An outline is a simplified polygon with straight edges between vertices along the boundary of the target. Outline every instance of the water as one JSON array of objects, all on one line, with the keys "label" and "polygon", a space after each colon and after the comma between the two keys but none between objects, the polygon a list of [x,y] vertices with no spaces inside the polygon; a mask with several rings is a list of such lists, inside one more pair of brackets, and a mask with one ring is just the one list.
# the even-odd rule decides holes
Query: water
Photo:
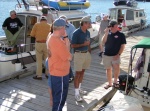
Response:
[{"label": "water", "polygon": [[[93,21],[95,20],[95,16],[102,13],[108,13],[108,9],[112,7],[113,7],[113,3],[112,5],[113,0],[89,0],[91,4],[90,8],[86,9],[85,11],[90,14],[91,14],[92,18],[92,22]],[[0,14],[1,12],[0,21],[0,36],[4,36],[5,35],[4,32],[1,27],[4,20],[8,17],[9,17],[9,11],[13,9],[15,9],[15,5],[17,4],[17,0],[0,0]],[[143,8],[144,8],[147,16],[148,23],[150,24],[150,10],[148,10],[149,5],[150,7],[150,2],[138,2],[138,7]]]}]

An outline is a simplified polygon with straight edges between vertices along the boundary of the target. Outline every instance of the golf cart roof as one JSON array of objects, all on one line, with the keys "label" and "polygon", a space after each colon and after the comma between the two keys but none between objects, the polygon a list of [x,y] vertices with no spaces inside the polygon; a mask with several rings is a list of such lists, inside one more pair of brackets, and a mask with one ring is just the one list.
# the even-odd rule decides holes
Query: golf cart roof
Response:
[{"label": "golf cart roof", "polygon": [[150,48],[150,38],[146,38],[142,39],[139,43],[132,47],[132,49],[137,48]]}]

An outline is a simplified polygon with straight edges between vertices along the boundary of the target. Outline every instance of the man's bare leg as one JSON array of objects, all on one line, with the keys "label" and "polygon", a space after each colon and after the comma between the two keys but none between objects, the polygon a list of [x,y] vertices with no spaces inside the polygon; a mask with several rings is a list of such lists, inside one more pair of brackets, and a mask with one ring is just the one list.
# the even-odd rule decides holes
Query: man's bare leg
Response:
[{"label": "man's bare leg", "polygon": [[74,79],[74,86],[75,88],[79,88],[80,78],[82,78],[81,75],[82,75],[82,71],[76,71],[76,73]]},{"label": "man's bare leg", "polygon": [[117,83],[118,77],[120,73],[120,64],[113,64],[114,74],[114,83]]},{"label": "man's bare leg", "polygon": [[106,72],[108,83],[109,86],[112,86],[112,68],[111,67],[107,69],[106,68]]},{"label": "man's bare leg", "polygon": [[85,69],[82,69],[82,71],[79,79],[79,83],[82,83],[84,75]]}]

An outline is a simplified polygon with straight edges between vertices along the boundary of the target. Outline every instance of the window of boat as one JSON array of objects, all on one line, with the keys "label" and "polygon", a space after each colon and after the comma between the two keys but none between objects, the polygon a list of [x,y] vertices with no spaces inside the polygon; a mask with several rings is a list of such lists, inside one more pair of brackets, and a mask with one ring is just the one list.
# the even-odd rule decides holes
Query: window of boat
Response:
[{"label": "window of boat", "polygon": [[25,24],[25,17],[26,16],[17,14],[17,16],[23,24],[24,26]]},{"label": "window of boat", "polygon": [[24,43],[29,44],[31,44],[29,45],[28,45],[25,47],[24,48],[25,52],[26,51],[34,50],[35,48],[34,44],[31,45],[32,44],[30,43],[35,43],[35,39],[30,37],[30,34],[33,27],[36,22],[37,24],[37,19],[38,21],[37,17],[39,16],[28,15],[26,19],[26,30],[27,28],[26,33],[26,39],[25,37],[26,42]]},{"label": "window of boat", "polygon": [[126,15],[126,20],[134,20],[134,11],[130,10],[127,10]]},{"label": "window of boat", "polygon": [[79,28],[80,26],[80,20],[78,21],[70,21],[70,23],[71,23],[76,27],[74,28]]},{"label": "window of boat", "polygon": [[139,17],[141,17],[145,16],[144,11],[139,11]]},{"label": "window of boat", "polygon": [[125,9],[118,9],[118,22],[119,24],[122,23],[122,22],[124,19],[126,11]]},{"label": "window of boat", "polygon": [[37,23],[37,17],[35,16],[27,16],[27,36],[30,36],[30,34],[34,24]]},{"label": "window of boat", "polygon": [[113,9],[115,10],[110,10],[110,19],[116,19],[117,11],[118,10]]},{"label": "window of boat", "polygon": [[139,15],[137,11],[136,13],[136,17],[140,17],[137,15]]},{"label": "window of boat", "polygon": [[[24,44],[25,43],[24,39],[25,35],[24,37],[25,33],[25,28],[23,28],[23,31],[22,29],[18,36],[18,39],[16,44],[19,45],[20,44]],[[17,16],[23,24],[24,27],[26,23],[26,17],[23,15],[21,15],[17,14]]]}]

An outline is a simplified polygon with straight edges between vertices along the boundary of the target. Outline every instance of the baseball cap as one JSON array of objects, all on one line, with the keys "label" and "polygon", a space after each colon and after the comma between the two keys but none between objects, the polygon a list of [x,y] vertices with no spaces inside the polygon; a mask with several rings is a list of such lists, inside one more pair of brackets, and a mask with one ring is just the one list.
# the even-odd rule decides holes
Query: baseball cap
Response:
[{"label": "baseball cap", "polygon": [[15,10],[11,10],[10,13],[10,15],[16,14],[16,11]]},{"label": "baseball cap", "polygon": [[62,15],[58,18],[64,18],[62,19],[67,20],[67,17],[64,15]]},{"label": "baseball cap", "polygon": [[47,17],[45,16],[41,16],[40,20],[47,20]]},{"label": "baseball cap", "polygon": [[117,24],[118,24],[117,21],[112,20],[111,22],[110,20],[108,27],[112,27]]},{"label": "baseball cap", "polygon": [[62,18],[60,18],[56,19],[53,23],[53,26],[60,27],[65,26],[66,25],[66,21]]},{"label": "baseball cap", "polygon": [[81,22],[90,22],[91,24],[91,20],[90,17],[83,17],[81,20]]}]

